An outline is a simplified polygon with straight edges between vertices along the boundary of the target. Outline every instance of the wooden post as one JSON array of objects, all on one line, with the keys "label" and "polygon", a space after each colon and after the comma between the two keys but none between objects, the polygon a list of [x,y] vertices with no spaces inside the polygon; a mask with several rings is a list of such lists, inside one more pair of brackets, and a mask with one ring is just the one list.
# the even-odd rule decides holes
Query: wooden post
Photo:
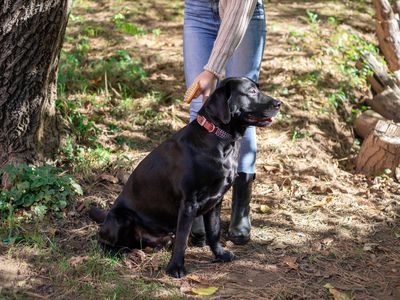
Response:
[{"label": "wooden post", "polygon": [[400,125],[380,120],[377,124],[374,130],[364,141],[356,161],[356,167],[357,171],[371,175],[378,175],[384,172],[385,169],[391,169],[393,176],[394,176],[398,167],[400,166]]}]

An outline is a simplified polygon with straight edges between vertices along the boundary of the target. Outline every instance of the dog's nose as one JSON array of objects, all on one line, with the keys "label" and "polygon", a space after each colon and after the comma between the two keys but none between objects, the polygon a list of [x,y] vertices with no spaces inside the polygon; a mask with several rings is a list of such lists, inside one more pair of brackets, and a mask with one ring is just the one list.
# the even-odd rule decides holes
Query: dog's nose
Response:
[{"label": "dog's nose", "polygon": [[277,109],[279,109],[281,106],[282,102],[278,100],[273,100],[273,104],[272,102],[274,108]]}]

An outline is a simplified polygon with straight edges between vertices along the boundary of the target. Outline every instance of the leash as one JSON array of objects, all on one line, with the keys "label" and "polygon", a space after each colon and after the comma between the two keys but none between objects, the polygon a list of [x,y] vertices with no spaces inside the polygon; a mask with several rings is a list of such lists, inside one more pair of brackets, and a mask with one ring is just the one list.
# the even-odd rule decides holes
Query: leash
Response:
[{"label": "leash", "polygon": [[213,133],[217,136],[223,139],[232,139],[232,135],[228,133],[216,126],[211,122],[206,119],[205,117],[198,114],[196,119],[199,124],[200,125],[206,129],[209,133]]}]

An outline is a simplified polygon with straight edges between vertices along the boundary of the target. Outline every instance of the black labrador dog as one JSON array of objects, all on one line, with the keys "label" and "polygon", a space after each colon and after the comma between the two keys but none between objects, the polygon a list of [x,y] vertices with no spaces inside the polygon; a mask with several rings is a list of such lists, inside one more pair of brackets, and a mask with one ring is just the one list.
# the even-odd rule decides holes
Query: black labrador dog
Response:
[{"label": "black labrador dog", "polygon": [[220,243],[220,213],[222,198],[233,182],[237,172],[239,141],[248,126],[266,126],[272,122],[271,118],[276,115],[280,108],[281,102],[265,95],[260,91],[257,84],[248,78],[235,77],[223,80],[215,91],[207,100],[199,112],[197,119],[186,126],[160,145],[144,158],[130,176],[126,184],[108,214],[97,209],[92,209],[90,213],[91,218],[102,223],[99,234],[99,241],[112,247],[123,248],[161,247],[171,242],[175,233],[172,256],[166,270],[169,275],[179,278],[185,275],[184,256],[192,223],[195,217],[204,215],[207,243],[218,260],[225,262],[232,261],[234,254],[224,250]]}]

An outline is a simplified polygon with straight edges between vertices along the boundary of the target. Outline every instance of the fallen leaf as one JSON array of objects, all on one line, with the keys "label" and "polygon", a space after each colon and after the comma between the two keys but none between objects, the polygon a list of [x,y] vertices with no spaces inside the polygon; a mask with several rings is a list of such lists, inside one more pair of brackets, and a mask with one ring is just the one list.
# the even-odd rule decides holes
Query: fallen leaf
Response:
[{"label": "fallen leaf", "polygon": [[315,193],[319,193],[318,194],[322,193],[322,187],[320,186],[314,186],[310,189]]},{"label": "fallen leaf", "polygon": [[183,281],[180,287],[180,292],[183,293],[190,293],[192,289],[192,288],[188,282],[187,281]]},{"label": "fallen leaf", "polygon": [[260,212],[263,213],[269,213],[271,209],[270,208],[268,205],[260,205]]},{"label": "fallen leaf", "polygon": [[373,249],[377,246],[379,245],[375,243],[366,243],[365,245],[364,243],[363,251],[373,251]]},{"label": "fallen leaf", "polygon": [[274,166],[265,166],[263,167],[265,171],[269,173],[274,174],[278,173],[281,170],[278,167]]},{"label": "fallen leaf", "polygon": [[333,197],[332,196],[328,196],[326,197],[322,200],[318,202],[311,207],[315,208],[320,208],[330,203],[333,199]]},{"label": "fallen leaf", "polygon": [[146,253],[142,250],[138,249],[134,249],[129,255],[128,258],[133,261],[137,263],[143,262],[146,258]]},{"label": "fallen leaf", "polygon": [[47,228],[47,233],[50,237],[54,237],[59,233],[58,229],[54,228],[49,228],[48,230]]},{"label": "fallen leaf", "polygon": [[314,186],[310,189],[316,194],[332,194],[333,192],[333,191],[330,187],[324,188],[320,187],[322,186],[315,185],[317,186]]},{"label": "fallen leaf", "polygon": [[283,257],[283,262],[291,269],[298,270],[299,266],[297,262],[297,258],[296,257],[292,257],[287,256]]},{"label": "fallen leaf", "polygon": [[207,288],[192,288],[191,292],[197,295],[208,296],[212,295],[216,293],[218,289],[217,287],[209,287]]},{"label": "fallen leaf", "polygon": [[70,266],[74,267],[88,260],[90,258],[87,256],[74,256],[69,259],[69,262]]},{"label": "fallen leaf", "polygon": [[333,296],[334,300],[351,300],[351,299],[347,294],[340,292],[336,289],[329,283],[325,284],[324,287],[328,289],[332,296]]},{"label": "fallen leaf", "polygon": [[[124,261],[126,266],[130,269],[132,270],[136,270],[143,262],[146,258],[146,256],[145,252],[139,249],[134,249],[128,256],[127,254],[125,261]],[[153,259],[152,262],[154,262]]]},{"label": "fallen leaf", "polygon": [[194,274],[189,274],[191,275],[188,275],[184,278],[187,279],[189,281],[195,282],[197,283],[201,283],[201,279],[198,275]]},{"label": "fallen leaf", "polygon": [[114,184],[118,183],[118,179],[115,177],[111,175],[106,174],[102,174],[99,176],[100,180],[102,180],[107,181]]},{"label": "fallen leaf", "polygon": [[323,239],[322,238],[321,243],[327,246],[329,246],[333,243],[334,239],[332,238],[331,238],[328,237]]},{"label": "fallen leaf", "polygon": [[333,190],[332,189],[328,187],[328,188],[325,189],[325,193],[328,194],[332,194],[333,192]]},{"label": "fallen leaf", "polygon": [[398,182],[400,182],[400,167],[397,167],[395,170],[395,176]]}]

